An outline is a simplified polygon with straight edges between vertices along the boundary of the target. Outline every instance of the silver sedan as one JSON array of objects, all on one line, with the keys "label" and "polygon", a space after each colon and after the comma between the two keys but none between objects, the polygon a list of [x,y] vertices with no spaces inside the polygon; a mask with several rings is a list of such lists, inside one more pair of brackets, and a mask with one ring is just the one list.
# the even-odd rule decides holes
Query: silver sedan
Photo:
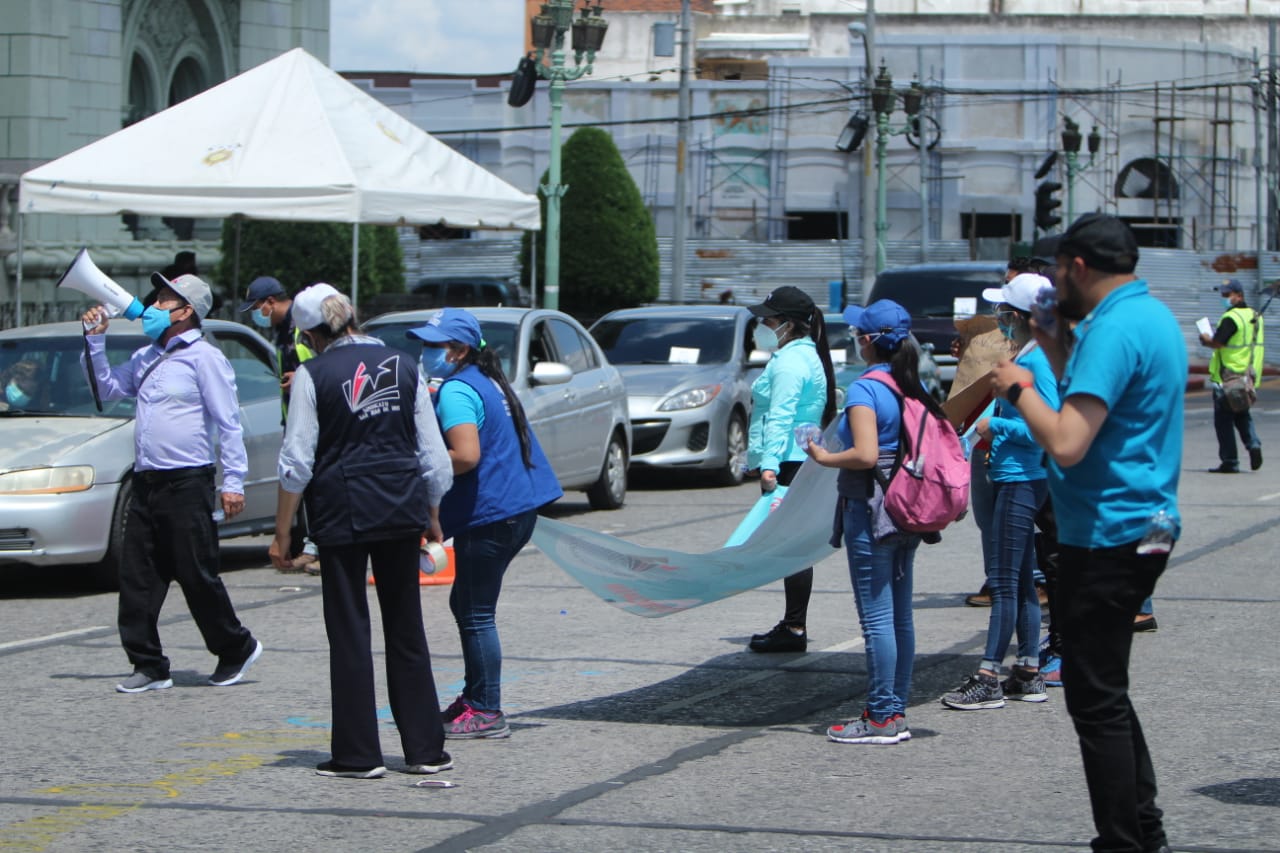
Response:
[{"label": "silver sedan", "polygon": [[[15,365],[32,378],[30,398],[19,405],[4,402],[0,409],[0,569],[13,564],[49,565],[86,564],[98,584],[109,588],[116,583],[134,460],[134,400],[104,402],[104,412],[97,412],[80,365],[83,342],[81,323],[73,322],[0,330],[0,376],[12,372]],[[221,348],[235,371],[249,470],[245,483],[246,509],[232,520],[220,523],[222,538],[273,531],[277,483],[276,466],[282,435],[279,387],[271,345],[244,325],[213,320],[204,322],[207,337]],[[106,354],[113,365],[124,362],[135,350],[149,343],[137,325],[123,322],[114,323],[106,338]]]}]

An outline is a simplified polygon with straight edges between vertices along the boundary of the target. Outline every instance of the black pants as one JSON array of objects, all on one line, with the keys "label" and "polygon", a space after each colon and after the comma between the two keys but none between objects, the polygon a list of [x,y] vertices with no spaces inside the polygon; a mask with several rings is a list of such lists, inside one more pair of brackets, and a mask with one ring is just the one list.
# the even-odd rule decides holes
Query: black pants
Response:
[{"label": "black pants", "polygon": [[1079,739],[1097,836],[1091,843],[1094,851],[1154,851],[1166,843],[1161,811],[1156,804],[1157,787],[1154,770],[1139,721],[1128,694],[1133,621],[1143,601],[1150,596],[1168,561],[1168,554],[1138,556],[1135,543],[1100,550],[1060,545],[1058,617],[1061,623],[1063,650],[1062,674],[1066,703]]},{"label": "black pants", "polygon": [[423,623],[419,585],[419,537],[343,545],[319,544],[324,618],[329,643],[332,720],[331,748],[333,760],[341,765],[364,768],[383,765],[379,736],[371,647],[366,568],[371,559],[384,634],[389,701],[407,764],[435,763],[443,756],[444,732]]},{"label": "black pants", "polygon": [[[810,600],[813,581],[813,570],[810,566],[784,579],[785,607],[783,622],[789,626],[801,628],[806,626],[807,608]],[[802,463],[794,461],[780,463],[777,479],[778,485],[789,486],[794,478]]]},{"label": "black pants", "polygon": [[158,472],[139,471],[133,477],[133,493],[127,517],[120,575],[118,626],[122,643],[134,669],[157,679],[169,678],[171,662],[163,653],[158,631],[158,619],[171,582],[177,581],[208,650],[220,659],[236,661],[246,658],[253,649],[256,641],[238,619],[218,572],[219,552],[216,525],[212,518],[215,499],[213,466]]},{"label": "black pants", "polygon": [[1048,601],[1048,646],[1050,654],[1061,657],[1061,637],[1057,612],[1059,551],[1056,520],[1051,497],[1045,500],[1035,518],[1036,531],[1034,543],[1037,565],[1044,577],[1046,594]]}]

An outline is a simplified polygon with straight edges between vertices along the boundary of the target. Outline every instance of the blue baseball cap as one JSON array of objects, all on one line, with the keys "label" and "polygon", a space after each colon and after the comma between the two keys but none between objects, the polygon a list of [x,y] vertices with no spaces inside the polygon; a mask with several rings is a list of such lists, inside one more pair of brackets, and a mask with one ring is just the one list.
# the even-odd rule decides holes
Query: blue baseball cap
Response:
[{"label": "blue baseball cap", "polygon": [[1238,279],[1232,278],[1223,281],[1219,287],[1219,291],[1222,296],[1226,296],[1233,292],[1243,294],[1244,290],[1241,282]]},{"label": "blue baseball cap", "polygon": [[286,296],[286,291],[282,284],[275,278],[270,276],[262,276],[253,280],[248,289],[245,300],[241,303],[238,310],[242,312],[247,312],[258,302],[273,296],[277,297]]},{"label": "blue baseball cap", "polygon": [[911,319],[909,313],[899,304],[889,299],[882,299],[865,306],[849,306],[844,309],[843,317],[850,327],[865,335],[878,335],[877,344],[883,341],[888,345],[880,347],[890,351],[896,350],[899,344],[909,336],[911,328]]},{"label": "blue baseball cap", "polygon": [[427,343],[438,343],[457,342],[465,344],[475,349],[482,348],[482,334],[478,320],[467,310],[456,308],[445,308],[432,315],[425,325],[406,331],[406,337],[415,337]]}]

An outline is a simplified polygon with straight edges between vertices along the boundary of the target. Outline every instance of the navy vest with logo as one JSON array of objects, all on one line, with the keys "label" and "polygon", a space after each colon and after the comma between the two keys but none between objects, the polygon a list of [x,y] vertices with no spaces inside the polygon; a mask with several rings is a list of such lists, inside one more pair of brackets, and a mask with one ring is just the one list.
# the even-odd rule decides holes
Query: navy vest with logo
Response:
[{"label": "navy vest with logo", "polygon": [[532,468],[524,465],[518,436],[503,393],[477,366],[469,365],[447,380],[464,382],[477,392],[484,405],[484,425],[479,429],[480,461],[476,468],[456,477],[440,508],[440,522],[446,536],[477,526],[502,520],[549,503],[561,497],[563,492],[535,436],[530,432]]},{"label": "navy vest with logo", "polygon": [[379,344],[354,343],[329,348],[304,364],[314,383],[319,430],[313,476],[305,491],[311,537],[320,545],[339,545],[419,535],[430,526],[427,485],[420,475],[414,414],[418,379],[417,366],[407,354]]}]

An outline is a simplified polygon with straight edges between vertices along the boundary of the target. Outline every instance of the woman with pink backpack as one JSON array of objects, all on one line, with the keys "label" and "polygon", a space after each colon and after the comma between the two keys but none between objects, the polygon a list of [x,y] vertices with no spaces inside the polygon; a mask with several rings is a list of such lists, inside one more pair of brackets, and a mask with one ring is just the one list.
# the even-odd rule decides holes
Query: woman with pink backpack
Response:
[{"label": "woman with pink backpack", "polygon": [[915,643],[912,608],[913,562],[922,535],[903,528],[887,511],[881,482],[891,476],[907,476],[900,468],[898,449],[905,405],[914,400],[924,407],[926,418],[936,418],[951,430],[941,409],[924,388],[919,377],[919,349],[910,334],[910,316],[902,306],[890,300],[879,300],[865,307],[846,307],[843,317],[856,332],[859,351],[869,368],[849,388],[837,431],[845,449],[836,453],[810,443],[807,453],[821,465],[840,468],[834,545],[843,535],[857,610],[866,647],[868,678],[866,705],[859,716],[827,729],[830,741],[857,744],[894,744],[911,739],[905,715],[911,684]]}]

